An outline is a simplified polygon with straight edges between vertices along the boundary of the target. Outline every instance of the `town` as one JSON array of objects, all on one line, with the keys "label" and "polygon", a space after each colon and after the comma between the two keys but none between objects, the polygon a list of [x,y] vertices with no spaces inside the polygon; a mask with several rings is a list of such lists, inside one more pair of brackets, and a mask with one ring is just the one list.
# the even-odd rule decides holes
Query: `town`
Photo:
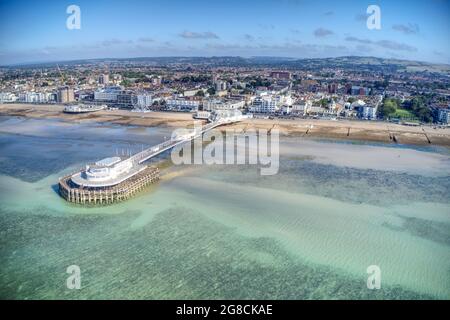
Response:
[{"label": "town", "polygon": [[307,118],[337,120],[342,119],[383,120],[408,125],[431,124],[445,126],[449,125],[450,103],[450,79],[448,67],[417,62],[365,57],[348,57],[321,59],[253,58],[227,57],[194,58],[169,57],[161,58],[100,59],[38,64],[37,65],[0,67],[0,103],[43,104],[62,104],[68,106],[67,111],[98,110],[92,106],[102,106],[108,109],[126,109],[138,112],[162,111],[191,112],[196,119],[208,119],[213,111],[238,110],[258,118]]},{"label": "town", "polygon": [[[144,312],[183,319],[272,315],[280,318],[303,317],[307,303],[315,314],[328,310],[334,313],[340,301],[392,301],[449,300],[450,292],[450,0],[387,1],[277,0],[244,1],[118,0],[40,1],[0,0],[0,300],[138,300],[150,306]],[[333,301],[334,308],[323,308],[310,300]]]}]

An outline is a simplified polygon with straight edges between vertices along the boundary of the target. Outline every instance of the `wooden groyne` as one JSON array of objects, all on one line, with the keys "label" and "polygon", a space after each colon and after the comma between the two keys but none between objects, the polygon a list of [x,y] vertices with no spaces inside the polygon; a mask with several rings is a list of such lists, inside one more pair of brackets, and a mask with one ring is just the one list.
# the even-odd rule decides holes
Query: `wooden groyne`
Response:
[{"label": "wooden groyne", "polygon": [[422,127],[423,134],[424,134],[429,144],[431,144],[431,140],[430,139],[425,131],[426,130]]},{"label": "wooden groyne", "polygon": [[84,205],[107,205],[127,200],[144,189],[149,185],[159,180],[159,169],[152,166],[150,166],[128,179],[116,185],[109,187],[94,188],[78,186],[71,179],[71,175],[59,179],[59,193],[66,201]]}]

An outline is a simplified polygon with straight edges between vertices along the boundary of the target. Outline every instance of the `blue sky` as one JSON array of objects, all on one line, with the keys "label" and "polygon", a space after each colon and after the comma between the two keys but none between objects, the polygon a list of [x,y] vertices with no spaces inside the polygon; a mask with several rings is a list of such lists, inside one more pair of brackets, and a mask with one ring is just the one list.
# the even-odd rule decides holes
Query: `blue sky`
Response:
[{"label": "blue sky", "polygon": [[[353,0],[252,0],[163,0],[130,0],[126,1],[106,0],[38,0],[0,0],[0,64],[110,57],[175,56],[210,56],[233,55],[246,56],[325,57],[349,55],[366,55],[445,63],[450,63],[450,0],[375,1]],[[381,30],[369,30],[366,26],[366,8],[373,3],[381,8]],[[66,29],[66,8],[73,3],[81,8],[81,30]]]}]

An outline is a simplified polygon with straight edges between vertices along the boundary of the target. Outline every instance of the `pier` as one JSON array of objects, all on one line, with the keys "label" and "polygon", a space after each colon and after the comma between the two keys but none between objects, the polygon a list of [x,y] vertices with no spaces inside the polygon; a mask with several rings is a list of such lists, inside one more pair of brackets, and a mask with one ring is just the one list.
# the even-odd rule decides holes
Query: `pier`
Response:
[{"label": "pier", "polygon": [[241,121],[244,117],[240,113],[229,111],[218,115],[214,115],[209,121],[209,123],[203,126],[198,130],[194,129],[185,135],[170,139],[141,151],[127,158],[122,158],[117,156],[104,159],[88,165],[84,169],[59,179],[59,193],[66,201],[83,205],[107,205],[126,200],[130,198],[150,185],[159,180],[159,169],[153,166],[146,165],[144,162],[180,144],[186,143],[201,136],[206,132],[211,130],[219,126]]},{"label": "pier", "polygon": [[159,180],[159,169],[155,167],[148,167],[137,174],[115,185],[106,187],[86,187],[78,185],[72,181],[72,175],[69,175],[60,179],[59,184],[59,193],[66,201],[84,205],[107,205],[127,200],[139,192],[144,190],[149,185]]}]

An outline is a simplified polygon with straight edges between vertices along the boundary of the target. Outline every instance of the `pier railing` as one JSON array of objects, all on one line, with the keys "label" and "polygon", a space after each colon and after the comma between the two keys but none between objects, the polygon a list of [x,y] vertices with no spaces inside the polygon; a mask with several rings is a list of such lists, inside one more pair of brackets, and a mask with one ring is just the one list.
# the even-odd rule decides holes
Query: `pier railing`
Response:
[{"label": "pier railing", "polygon": [[199,132],[188,138],[174,141],[170,139],[142,151],[132,156],[126,160],[134,162],[132,164],[139,164],[159,154],[180,144],[190,141],[199,137],[206,132],[212,129],[221,125],[227,124],[236,121],[224,120],[219,120],[214,122],[209,123],[201,128]]}]

